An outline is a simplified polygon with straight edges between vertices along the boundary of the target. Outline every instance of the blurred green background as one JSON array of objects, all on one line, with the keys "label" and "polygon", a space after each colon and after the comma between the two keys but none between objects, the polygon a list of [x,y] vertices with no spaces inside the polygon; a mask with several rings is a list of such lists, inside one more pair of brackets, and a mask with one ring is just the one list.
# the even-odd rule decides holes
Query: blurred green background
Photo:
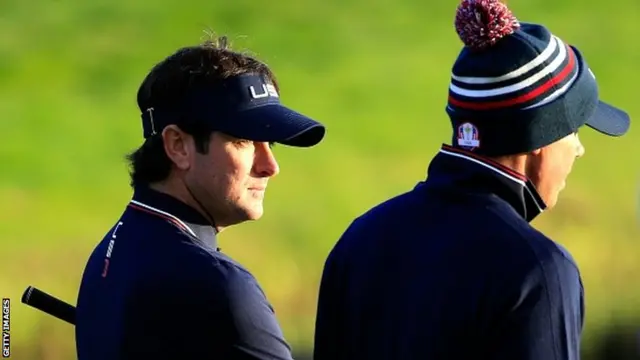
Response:
[{"label": "blurred green background", "polygon": [[[279,0],[274,2],[201,0],[166,1],[80,0],[1,0],[0,5],[0,257],[0,295],[12,298],[12,358],[25,360],[46,359],[75,359],[73,327],[18,303],[25,286],[35,285],[74,304],[82,270],[90,251],[119,216],[131,195],[124,155],[140,144],[142,131],[135,101],[136,89],[151,66],[181,46],[200,42],[206,28],[230,36],[237,49],[249,49],[274,69],[282,86],[282,101],[328,124],[327,138],[319,147],[308,149],[275,148],[282,172],[271,183],[262,220],[226,230],[220,237],[221,248],[251,269],[263,286],[297,355],[311,352],[318,284],[325,256],[351,220],[376,203],[407,190],[424,177],[428,163],[441,144],[450,138],[450,127],[444,111],[451,66],[461,46],[452,24],[457,1],[378,0],[312,1]],[[627,138],[608,139],[588,130],[581,133],[587,155],[577,163],[557,208],[539,217],[534,224],[569,249],[581,267],[586,288],[585,359],[615,359],[610,351],[636,347],[640,321],[640,243],[637,212],[640,166],[637,162],[639,132],[633,127]],[[640,114],[640,99],[637,88],[640,78],[640,2],[636,0],[513,0],[508,3],[520,21],[541,22],[584,53],[600,83],[602,96],[629,110],[634,118]],[[602,349],[610,349],[608,357],[601,357]]]}]

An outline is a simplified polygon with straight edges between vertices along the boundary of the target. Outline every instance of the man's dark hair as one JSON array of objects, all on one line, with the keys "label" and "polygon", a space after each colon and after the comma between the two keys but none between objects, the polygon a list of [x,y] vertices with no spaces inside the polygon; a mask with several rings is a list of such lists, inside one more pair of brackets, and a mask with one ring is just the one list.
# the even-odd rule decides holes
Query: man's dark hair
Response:
[{"label": "man's dark hair", "polygon": [[[144,112],[153,107],[160,106],[169,107],[181,100],[183,95],[190,91],[193,87],[217,83],[233,76],[250,73],[260,74],[268,77],[278,89],[275,76],[266,64],[245,53],[234,51],[229,46],[227,37],[222,36],[215,39],[207,41],[200,45],[181,48],[153,67],[142,83],[137,94],[137,101],[140,111]],[[140,148],[126,156],[130,166],[130,185],[134,187],[142,185],[146,185],[166,179],[169,175],[172,168],[172,163],[165,152],[162,138],[160,132],[147,138]],[[181,130],[193,136],[197,147],[197,151],[203,154],[207,154],[211,131],[194,125],[180,125]]]}]

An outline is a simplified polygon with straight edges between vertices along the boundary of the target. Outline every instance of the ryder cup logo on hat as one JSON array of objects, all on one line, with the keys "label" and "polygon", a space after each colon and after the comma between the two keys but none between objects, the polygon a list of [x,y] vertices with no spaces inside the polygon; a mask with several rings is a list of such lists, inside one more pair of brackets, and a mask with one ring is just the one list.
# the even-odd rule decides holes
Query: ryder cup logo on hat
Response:
[{"label": "ryder cup logo on hat", "polygon": [[470,151],[480,146],[479,132],[477,128],[472,124],[467,122],[462,124],[458,127],[458,137],[457,142],[460,147]]}]

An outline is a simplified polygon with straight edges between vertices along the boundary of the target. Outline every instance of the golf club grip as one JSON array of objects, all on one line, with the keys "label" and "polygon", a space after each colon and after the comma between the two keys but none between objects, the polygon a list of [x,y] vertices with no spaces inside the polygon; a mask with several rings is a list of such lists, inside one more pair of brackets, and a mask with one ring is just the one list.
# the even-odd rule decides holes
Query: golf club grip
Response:
[{"label": "golf club grip", "polygon": [[75,307],[40,290],[30,285],[25,291],[22,297],[22,303],[26,304],[73,325],[75,325]]}]

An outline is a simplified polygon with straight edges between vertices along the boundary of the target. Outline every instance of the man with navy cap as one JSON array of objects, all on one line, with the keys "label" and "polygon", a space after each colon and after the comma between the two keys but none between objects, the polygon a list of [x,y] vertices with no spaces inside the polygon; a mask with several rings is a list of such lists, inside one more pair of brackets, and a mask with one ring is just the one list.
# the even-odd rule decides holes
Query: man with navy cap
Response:
[{"label": "man with navy cap", "polygon": [[249,359],[290,360],[292,356],[270,304],[253,276],[241,265],[219,250],[216,237],[224,228],[261,217],[268,180],[280,171],[271,147],[275,143],[299,147],[310,147],[319,143],[326,133],[323,125],[286,107],[280,102],[279,87],[271,70],[263,63],[245,54],[232,51],[223,37],[202,45],[182,48],[155,66],[140,85],[137,100],[141,112],[145,140],[141,147],[130,155],[133,196],[123,213],[92,253],[84,271],[77,301],[76,338],[78,360],[153,359]]},{"label": "man with navy cap", "polygon": [[321,280],[315,338],[315,360],[409,360],[413,359],[578,360],[584,315],[584,293],[579,269],[566,249],[529,225],[545,209],[553,207],[575,160],[585,154],[577,133],[584,125],[611,136],[621,136],[629,129],[629,115],[599,100],[597,82],[582,54],[541,25],[520,23],[504,5],[494,0],[463,0],[455,18],[456,29],[465,46],[454,64],[446,110],[453,127],[452,145],[443,145],[430,163],[426,181],[420,182],[410,191],[379,204],[354,220],[328,255]]}]

